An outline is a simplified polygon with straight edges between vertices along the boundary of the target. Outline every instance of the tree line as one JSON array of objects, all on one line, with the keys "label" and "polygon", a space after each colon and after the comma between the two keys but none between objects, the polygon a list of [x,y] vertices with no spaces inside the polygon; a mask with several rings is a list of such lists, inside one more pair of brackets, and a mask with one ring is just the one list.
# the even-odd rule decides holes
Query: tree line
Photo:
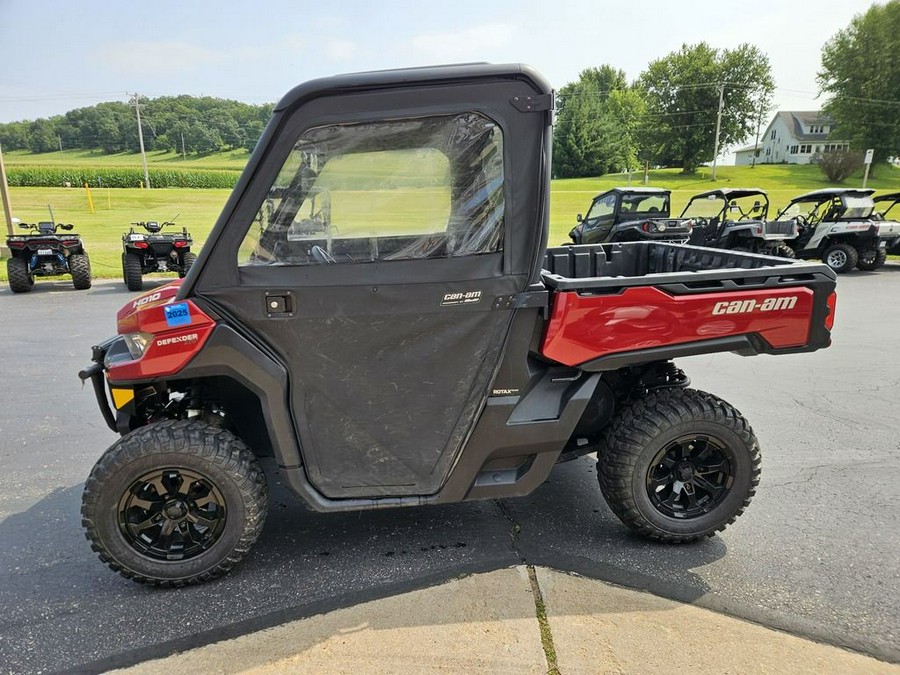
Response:
[{"label": "tree line", "polygon": [[[553,170],[558,178],[592,176],[637,169],[645,165],[679,167],[688,174],[713,158],[718,126],[720,149],[751,141],[770,117],[772,96],[775,88],[768,57],[754,45],[743,44],[731,49],[716,49],[705,43],[685,46],[652,63],[631,83],[623,71],[609,65],[588,68],[558,91]],[[874,5],[829,39],[823,47],[818,82],[821,94],[825,95],[824,111],[835,120],[832,137],[849,142],[856,153],[874,147],[876,162],[900,155],[900,0]],[[272,112],[273,104],[255,106],[231,100],[186,95],[141,100],[145,145],[151,150],[176,150],[202,154],[230,148],[253,148]],[[61,149],[99,149],[107,153],[139,151],[134,107],[119,101],[74,110],[56,117],[0,125],[0,141],[4,148],[46,152]]]},{"label": "tree line", "polygon": [[[253,149],[272,113],[275,104],[253,105],[232,100],[182,95],[139,100],[145,147],[153,151],[172,151],[201,154],[227,149]],[[139,152],[135,106],[120,102],[105,102],[93,106],[76,109],[54,117],[0,124],[0,144],[7,150],[19,149],[39,153],[60,150],[100,150],[105,153]]]},{"label": "tree line", "polygon": [[[645,165],[679,167],[687,174],[713,159],[716,131],[719,126],[719,149],[751,141],[770,118],[772,96],[775,88],[768,57],[756,47],[745,43],[732,49],[717,50],[705,43],[686,46],[650,63],[634,82],[628,82],[624,72],[608,65],[583,70],[576,81],[559,89],[553,168],[555,177],[582,177],[638,169]],[[824,99],[823,111],[834,120],[832,138],[851,142],[851,156],[835,159],[861,166],[864,149],[874,148],[876,163],[900,156],[900,0],[891,0],[884,4],[875,4],[826,41],[822,50],[818,84]]]}]

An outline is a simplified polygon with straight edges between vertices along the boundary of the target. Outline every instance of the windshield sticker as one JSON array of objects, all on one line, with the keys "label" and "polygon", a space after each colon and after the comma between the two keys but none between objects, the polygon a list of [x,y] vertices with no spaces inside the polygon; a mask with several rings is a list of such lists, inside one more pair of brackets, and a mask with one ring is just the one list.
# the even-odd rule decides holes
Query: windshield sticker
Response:
[{"label": "windshield sticker", "polygon": [[191,320],[190,312],[187,303],[180,303],[171,305],[164,306],[165,318],[168,326],[173,327],[190,324]]}]

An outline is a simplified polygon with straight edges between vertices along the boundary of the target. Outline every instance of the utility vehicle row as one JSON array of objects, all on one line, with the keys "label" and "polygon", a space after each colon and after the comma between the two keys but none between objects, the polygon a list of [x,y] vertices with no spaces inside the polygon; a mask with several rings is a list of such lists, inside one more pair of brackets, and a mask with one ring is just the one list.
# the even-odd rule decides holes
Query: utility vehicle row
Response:
[{"label": "utility vehicle row", "polygon": [[769,200],[765,191],[755,188],[729,188],[710,190],[693,196],[677,219],[670,216],[670,191],[656,188],[615,188],[595,196],[586,217],[578,216],[578,223],[569,234],[574,244],[632,241],[682,241],[697,245],[793,258],[820,259],[840,274],[852,269],[873,270],[883,265],[889,252],[900,254],[900,223],[892,219],[891,212],[900,200],[900,192],[873,198],[874,189],[832,188],[814,191],[796,197],[772,219],[768,220]]}]

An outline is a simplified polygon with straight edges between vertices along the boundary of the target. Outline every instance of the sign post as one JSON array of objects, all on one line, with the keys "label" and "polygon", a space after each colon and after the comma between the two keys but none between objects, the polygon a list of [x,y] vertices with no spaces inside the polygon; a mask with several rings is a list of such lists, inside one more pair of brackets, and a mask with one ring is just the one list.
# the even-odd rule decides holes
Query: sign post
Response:
[{"label": "sign post", "polygon": [[866,188],[868,178],[870,169],[874,156],[874,149],[868,149],[866,153],[864,161],[865,169],[862,187]]}]

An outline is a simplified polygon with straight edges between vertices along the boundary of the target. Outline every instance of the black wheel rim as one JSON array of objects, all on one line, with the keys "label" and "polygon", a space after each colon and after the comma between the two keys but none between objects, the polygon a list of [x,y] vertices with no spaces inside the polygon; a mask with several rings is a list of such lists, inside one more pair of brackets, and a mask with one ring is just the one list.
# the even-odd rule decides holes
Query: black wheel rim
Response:
[{"label": "black wheel rim", "polygon": [[226,517],[225,501],[219,489],[206,477],[194,471],[180,468],[166,468],[147,473],[131,484],[118,502],[118,519],[120,530],[129,544],[139,552],[151,558],[164,561],[183,560],[195,557],[207,550],[219,539],[224,529]]},{"label": "black wheel rim", "polygon": [[704,435],[691,435],[679,438],[665,446],[655,457],[648,470],[646,480],[647,491],[651,502],[657,510],[668,517],[686,520],[700,517],[710,512],[718,506],[729,492],[733,479],[731,453],[725,444],[715,438]]}]

